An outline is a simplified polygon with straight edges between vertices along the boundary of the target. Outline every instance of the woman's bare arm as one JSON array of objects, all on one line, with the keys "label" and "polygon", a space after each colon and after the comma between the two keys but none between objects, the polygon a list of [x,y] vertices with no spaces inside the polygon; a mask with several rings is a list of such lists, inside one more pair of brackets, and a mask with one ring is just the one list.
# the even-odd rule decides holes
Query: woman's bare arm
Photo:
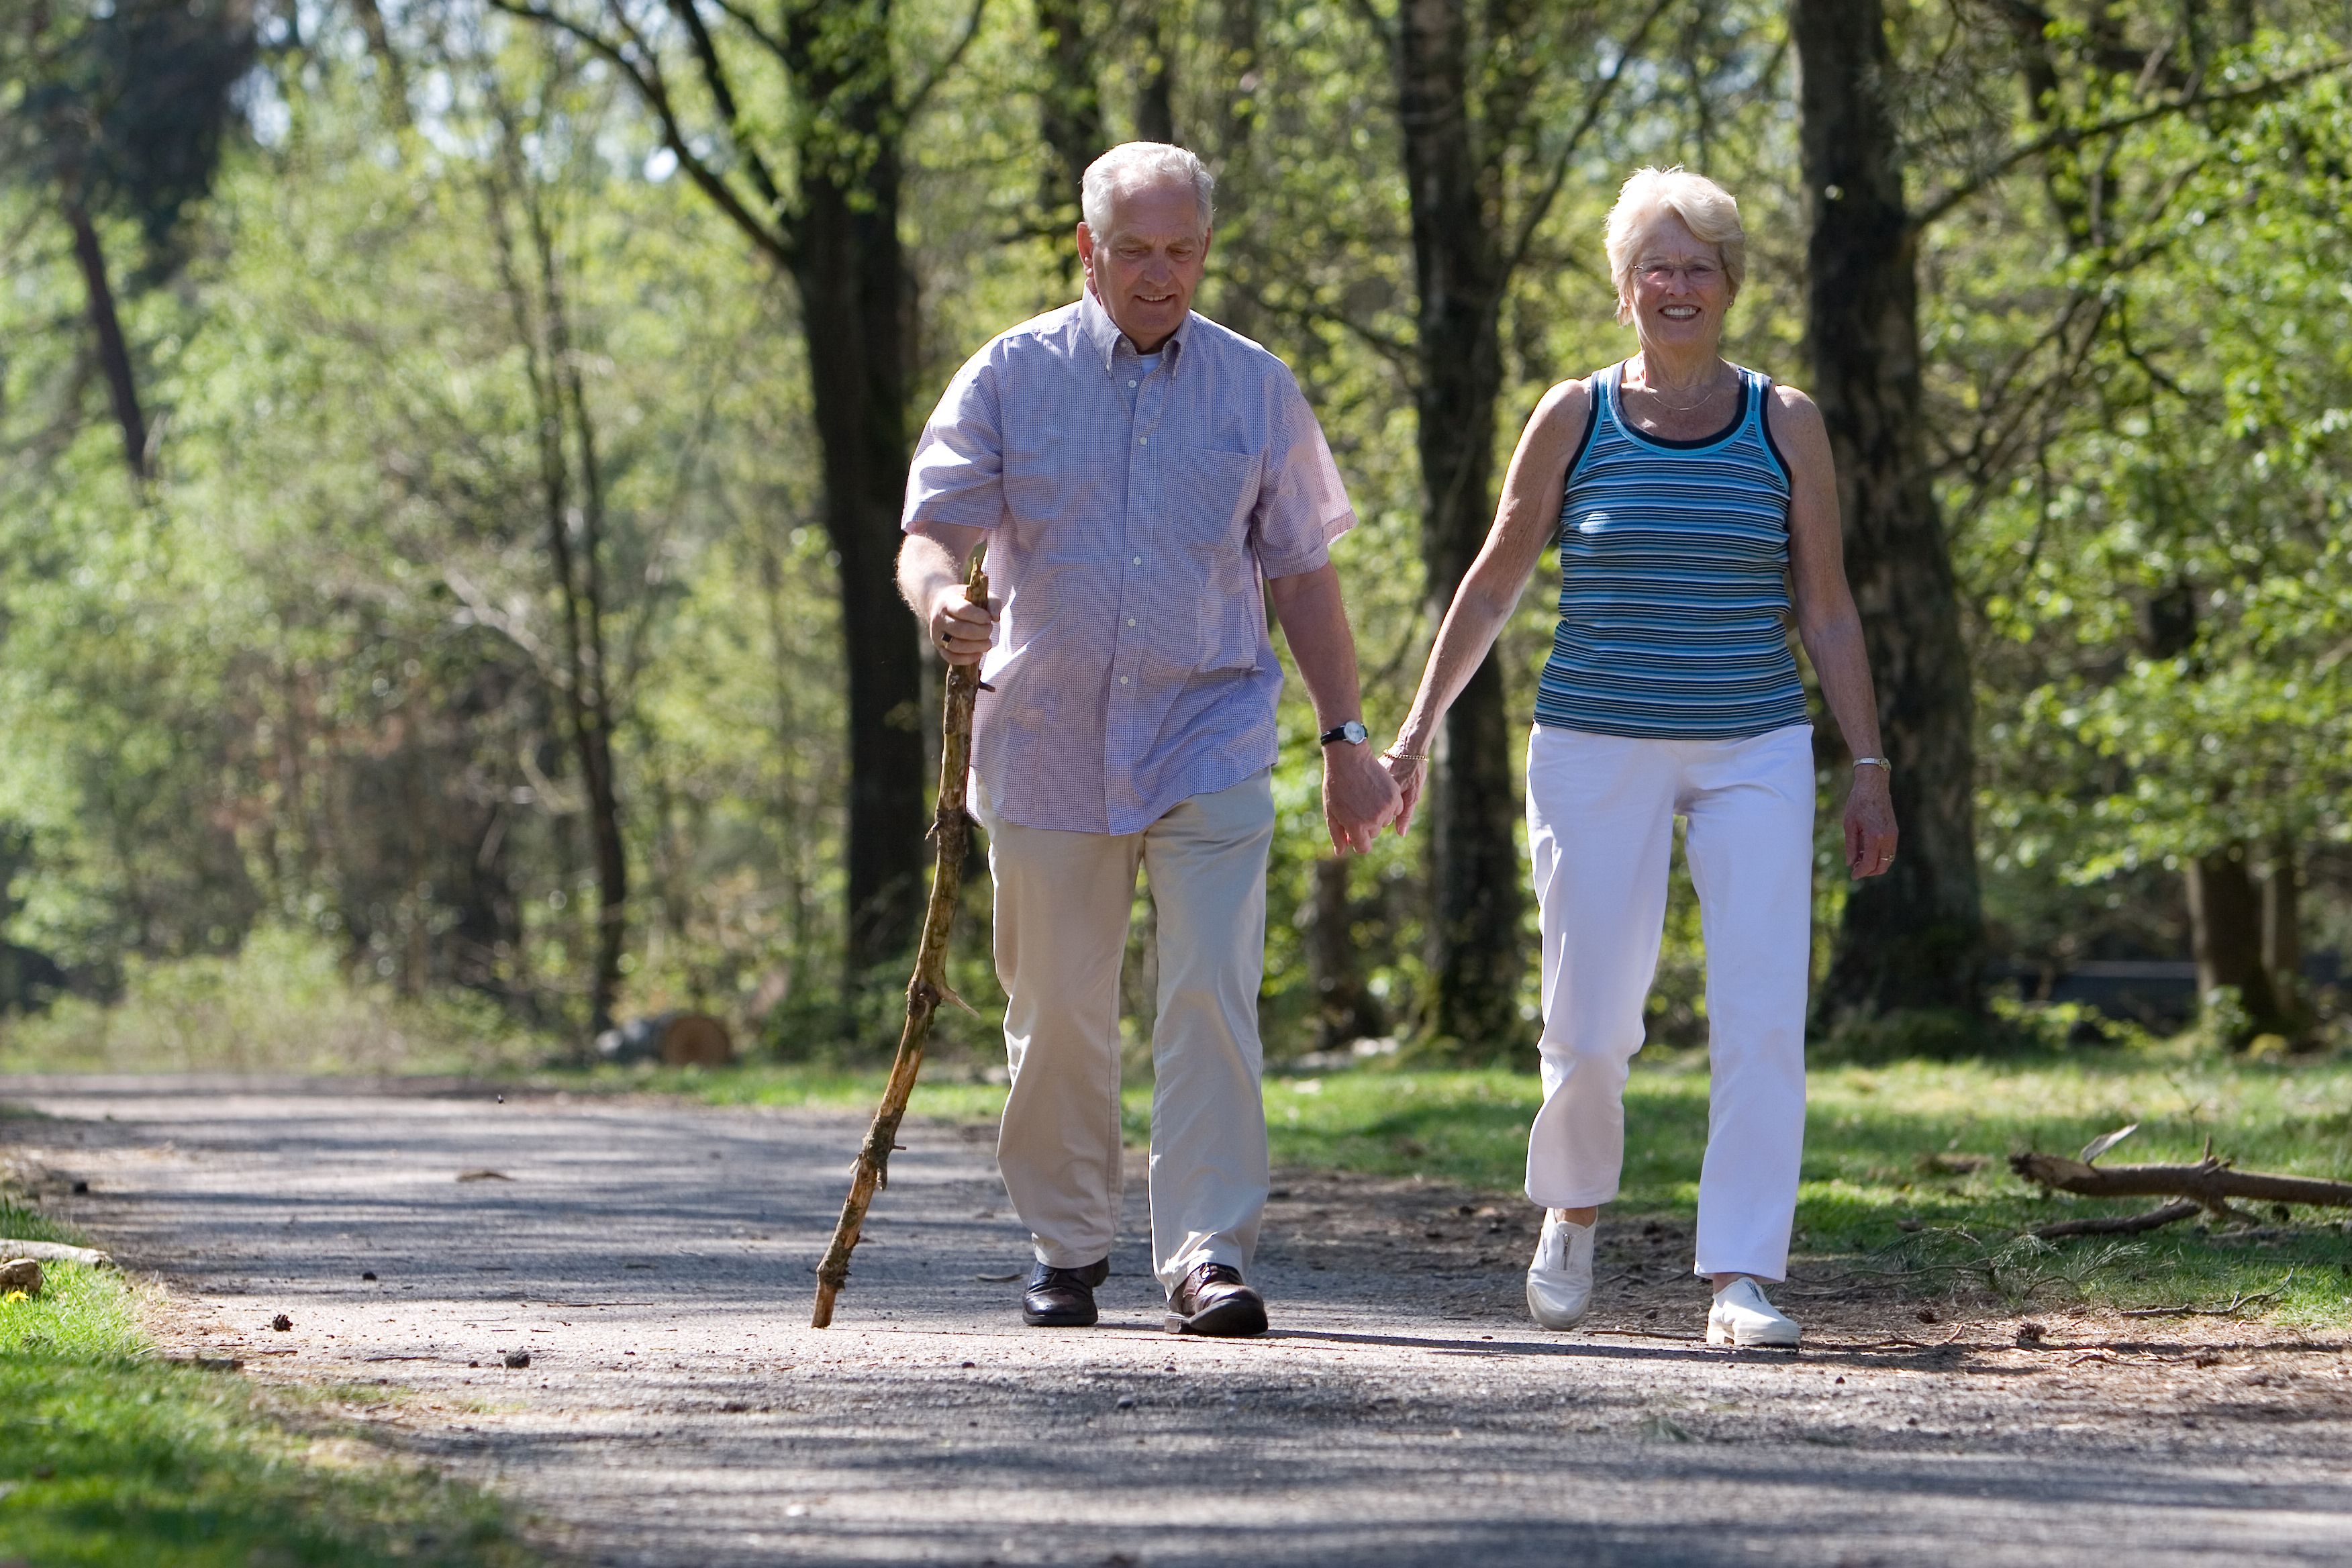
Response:
[{"label": "woman's bare arm", "polygon": [[[1884,757],[1874,690],[1859,618],[1844,572],[1834,463],[1822,416],[1808,395],[1792,388],[1775,385],[1767,416],[1773,440],[1791,468],[1790,563],[1796,626],[1828,704],[1853,755]],[[1898,836],[1891,802],[1888,768],[1861,767],[1854,770],[1844,814],[1844,838],[1850,870],[1858,878],[1880,875],[1892,864]]]},{"label": "woman's bare arm", "polygon": [[1445,613],[1412,708],[1386,760],[1403,798],[1396,822],[1400,836],[1410,826],[1425,776],[1424,764],[1447,710],[1488,653],[1559,523],[1567,468],[1591,420],[1591,388],[1581,380],[1554,385],[1531,416],[1510,461],[1494,525]]}]

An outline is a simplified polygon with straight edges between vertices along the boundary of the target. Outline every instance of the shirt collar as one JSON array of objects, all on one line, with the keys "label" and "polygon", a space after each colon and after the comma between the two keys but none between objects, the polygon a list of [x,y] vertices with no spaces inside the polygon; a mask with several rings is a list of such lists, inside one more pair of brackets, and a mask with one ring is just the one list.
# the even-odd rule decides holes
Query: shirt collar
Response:
[{"label": "shirt collar", "polygon": [[[1090,284],[1082,289],[1081,324],[1091,347],[1099,354],[1107,371],[1110,369],[1122,344],[1131,353],[1138,353],[1095,293]],[[1194,316],[1189,310],[1184,321],[1160,349],[1164,367],[1172,374],[1182,356],[1181,351]]]}]

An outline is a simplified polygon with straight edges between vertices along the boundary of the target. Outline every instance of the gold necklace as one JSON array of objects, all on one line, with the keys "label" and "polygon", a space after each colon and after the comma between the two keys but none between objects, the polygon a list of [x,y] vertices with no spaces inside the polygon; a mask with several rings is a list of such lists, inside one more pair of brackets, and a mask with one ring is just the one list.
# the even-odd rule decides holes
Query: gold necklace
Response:
[{"label": "gold necklace", "polygon": [[1668,413],[1687,414],[1704,406],[1713,397],[1715,386],[1719,383],[1719,373],[1711,372],[1707,382],[1696,400],[1687,404],[1676,404],[1665,396],[1653,384],[1649,384],[1646,363],[1643,368],[1644,386],[1640,390],[1659,403]]}]

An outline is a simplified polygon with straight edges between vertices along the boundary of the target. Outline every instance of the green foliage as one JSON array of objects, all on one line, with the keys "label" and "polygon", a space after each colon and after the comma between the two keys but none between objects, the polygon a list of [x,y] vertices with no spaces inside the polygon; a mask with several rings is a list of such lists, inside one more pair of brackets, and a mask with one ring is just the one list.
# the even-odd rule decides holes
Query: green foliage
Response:
[{"label": "green foliage", "polygon": [[[45,174],[0,188],[0,842],[11,845],[0,937],[62,963],[83,998],[165,995],[172,964],[215,993],[275,974],[211,968],[257,933],[310,932],[293,987],[332,1019],[318,1049],[270,1044],[252,1059],[384,1059],[375,1009],[471,994],[510,1021],[426,1029],[433,1060],[467,1057],[472,1035],[581,1045],[595,895],[581,785],[561,723],[564,673],[530,375],[541,281],[561,291],[606,484],[608,668],[631,881],[625,1011],[705,1007],[781,1058],[866,1060],[897,1035],[898,976],[843,973],[844,661],[796,300],[680,171],[637,98],[570,43],[462,4],[390,9],[389,58],[336,6],[273,38],[218,137],[141,142],[201,163],[96,212],[109,254],[134,255],[152,213],[166,213],[180,255],[169,289],[121,280],[121,312],[157,438],[152,483],[131,482],[92,364],[83,281]],[[2106,130],[2169,94],[2236,91],[2317,62],[2343,42],[2334,13],[2267,2],[2227,38],[2161,7],[2060,8],[2038,39],[1948,8],[1895,7],[1891,37],[1918,204],[1970,185],[2012,147],[2048,142],[1922,230],[1920,275],[1932,440],[1978,679],[1980,855],[2002,960],[2028,970],[2185,953],[2184,858],[2229,844],[2300,877],[2307,950],[2352,938],[2347,515],[2352,387],[2341,317],[2352,108],[2342,73]],[[1409,215],[1391,97],[1392,5],[1186,4],[1162,9],[1156,43],[1081,5],[1108,137],[1133,134],[1156,49],[1180,133],[1219,170],[1221,218],[1202,307],[1281,353],[1322,417],[1360,519],[1337,552],[1359,640],[1368,720],[1384,739],[1408,701],[1433,625],[1421,569]],[[1574,155],[1502,304],[1502,448],[1547,385],[1625,354],[1600,249],[1600,221],[1629,166],[1684,161],[1732,186],[1749,226],[1751,276],[1730,321],[1731,355],[1801,385],[1806,221],[1781,8],[1712,2],[1669,8]],[[1067,298],[1075,277],[1037,110],[1048,76],[1031,7],[994,6],[905,129],[916,405],[996,330]],[[1283,700],[1264,1012],[1270,1059],[1417,1031],[1423,1010],[1426,838],[1389,839],[1349,870],[1340,942],[1313,942],[1320,833],[1315,721],[1294,678]],[[1528,213],[1629,17],[1561,5],[1508,49],[1477,20],[1476,110],[1530,93],[1526,134],[1496,152],[1501,210]],[[0,112],[21,129],[71,75],[66,43],[174,16],[241,59],[236,6],[53,5],[56,39],[0,46]],[[15,1063],[180,1053],[155,1002],[9,1036]],[[1648,1026],[1661,1045],[1696,1047],[1706,1026],[1696,905],[1677,873]],[[971,12],[959,0],[908,0],[887,12],[903,91],[948,57]],[[1523,721],[1550,635],[1557,563],[1546,562],[1498,647],[1512,712]],[[1902,1018],[1830,1043],[1853,1059],[2012,1048],[2017,1037]],[[740,110],[760,145],[790,148],[794,117],[824,112],[746,59]],[[989,1015],[985,880],[974,879],[956,985]],[[1817,930],[1842,910],[1834,793],[1823,794]],[[1128,988],[1130,1037],[1149,1034],[1146,906],[1138,907]],[[985,1047],[991,1024],[953,1013],[940,1026],[949,1054]],[[193,90],[121,112],[217,113],[225,100]],[[551,278],[527,278],[530,212],[550,236]],[[330,952],[354,1000],[332,1001],[308,966]],[[1323,986],[1339,979],[1364,999],[1335,1019]],[[1316,974],[1317,952],[1345,954],[1353,975]],[[236,1025],[290,1043],[291,1022]]]},{"label": "green foliage", "polygon": [[0,1020],[0,1071],[225,1071],[322,1073],[488,1072],[533,1063],[553,1054],[554,1042],[520,1027],[488,998],[456,991],[404,998],[386,982],[351,981],[337,948],[314,932],[273,926],[254,931],[234,955],[130,961],[120,998],[106,1004],[69,996],[41,1015]]}]

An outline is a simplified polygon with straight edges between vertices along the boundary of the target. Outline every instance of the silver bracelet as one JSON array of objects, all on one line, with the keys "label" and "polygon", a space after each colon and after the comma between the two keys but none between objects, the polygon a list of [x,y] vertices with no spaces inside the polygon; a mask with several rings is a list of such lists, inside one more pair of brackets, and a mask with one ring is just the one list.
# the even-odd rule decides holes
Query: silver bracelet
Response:
[{"label": "silver bracelet", "polygon": [[1891,777],[1892,764],[1887,759],[1876,756],[1859,756],[1853,759],[1853,765],[1856,767],[1866,766],[1873,766],[1885,770]]}]

